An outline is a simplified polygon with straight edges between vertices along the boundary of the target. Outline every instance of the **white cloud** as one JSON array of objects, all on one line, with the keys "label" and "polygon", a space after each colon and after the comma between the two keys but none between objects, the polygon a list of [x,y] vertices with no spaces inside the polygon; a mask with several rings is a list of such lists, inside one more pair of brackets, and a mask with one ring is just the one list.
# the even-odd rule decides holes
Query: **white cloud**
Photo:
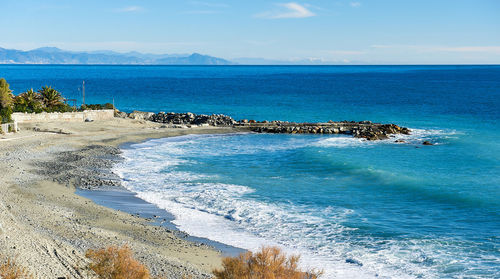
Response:
[{"label": "white cloud", "polygon": [[487,53],[500,54],[500,46],[451,46],[453,47],[447,46],[419,45],[373,45],[370,47],[377,49],[385,49],[406,50],[410,50],[420,52],[442,52],[475,53]]},{"label": "white cloud", "polygon": [[293,2],[277,4],[282,8],[274,11],[269,11],[255,15],[257,17],[273,19],[294,18],[305,18],[315,16],[315,14],[303,5]]},{"label": "white cloud", "polygon": [[361,6],[361,3],[359,2],[350,2],[350,6],[356,8]]},{"label": "white cloud", "polygon": [[129,6],[121,8],[114,10],[117,12],[125,13],[130,12],[139,12],[144,10],[144,8],[139,6]]}]

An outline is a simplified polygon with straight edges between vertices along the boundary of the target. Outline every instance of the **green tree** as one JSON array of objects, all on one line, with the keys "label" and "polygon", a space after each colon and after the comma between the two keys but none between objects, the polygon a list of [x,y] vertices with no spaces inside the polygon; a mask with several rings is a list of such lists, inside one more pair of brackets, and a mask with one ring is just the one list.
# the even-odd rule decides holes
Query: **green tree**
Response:
[{"label": "green tree", "polygon": [[14,111],[19,112],[41,112],[43,108],[42,99],[42,97],[40,93],[36,92],[32,89],[27,90],[27,91],[22,93],[16,97],[15,96],[14,103]]},{"label": "green tree", "polygon": [[10,90],[9,85],[4,78],[0,78],[0,122],[3,123],[10,122],[11,120],[13,97],[12,91]]},{"label": "green tree", "polygon": [[39,92],[42,98],[42,101],[45,106],[48,110],[50,110],[63,104],[63,99],[60,92],[51,87],[44,86]]}]

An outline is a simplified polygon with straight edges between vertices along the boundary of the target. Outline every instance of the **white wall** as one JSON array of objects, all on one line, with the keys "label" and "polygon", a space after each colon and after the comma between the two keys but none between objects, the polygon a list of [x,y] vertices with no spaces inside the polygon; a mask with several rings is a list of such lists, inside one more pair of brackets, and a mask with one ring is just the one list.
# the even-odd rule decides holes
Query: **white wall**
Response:
[{"label": "white wall", "polygon": [[58,113],[60,112],[48,113],[44,112],[40,113],[21,113],[17,112],[12,114],[12,120],[19,123],[24,123],[47,122],[51,121],[64,122],[83,122],[87,118],[95,121],[104,120],[108,120],[113,119],[114,115],[114,110],[88,110],[81,112],[72,112]]}]

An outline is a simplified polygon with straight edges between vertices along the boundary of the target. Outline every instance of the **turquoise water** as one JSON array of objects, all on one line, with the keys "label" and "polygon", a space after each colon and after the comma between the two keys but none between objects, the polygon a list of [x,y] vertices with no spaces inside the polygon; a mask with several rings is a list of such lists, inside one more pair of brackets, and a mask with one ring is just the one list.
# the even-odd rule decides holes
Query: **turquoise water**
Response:
[{"label": "turquoise water", "polygon": [[[193,235],[252,250],[264,244],[279,245],[287,251],[302,254],[302,266],[324,268],[326,278],[500,278],[500,148],[499,139],[500,91],[500,66],[426,66],[226,67],[88,66],[0,66],[0,75],[6,78],[17,93],[29,87],[53,85],[69,97],[79,98],[78,86],[85,78],[88,102],[104,102],[114,99],[118,108],[127,111],[135,109],[203,113],[227,113],[238,119],[313,121],[342,120],[367,120],[396,123],[413,129],[412,135],[401,137],[408,143],[399,145],[393,140],[371,142],[340,136],[244,134],[187,136],[147,141],[124,149],[125,160],[115,170],[123,177],[126,186],[140,197],[172,212],[179,228]],[[435,146],[421,146],[423,139],[435,142]]]}]

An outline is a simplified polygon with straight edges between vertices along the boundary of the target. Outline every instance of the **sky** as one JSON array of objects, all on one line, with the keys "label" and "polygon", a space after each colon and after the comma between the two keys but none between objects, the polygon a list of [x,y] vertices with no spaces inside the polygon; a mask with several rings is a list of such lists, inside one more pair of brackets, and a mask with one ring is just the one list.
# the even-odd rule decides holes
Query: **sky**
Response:
[{"label": "sky", "polygon": [[288,61],[316,61],[338,64],[500,64],[500,0],[357,0],[351,1],[335,0],[285,1],[241,0],[85,0],[0,0],[1,11],[0,22],[1,33],[0,47],[27,50],[45,46],[52,46],[74,51],[111,50],[122,52],[135,51],[160,54],[191,53],[196,52],[228,59],[247,58],[258,58]]}]

